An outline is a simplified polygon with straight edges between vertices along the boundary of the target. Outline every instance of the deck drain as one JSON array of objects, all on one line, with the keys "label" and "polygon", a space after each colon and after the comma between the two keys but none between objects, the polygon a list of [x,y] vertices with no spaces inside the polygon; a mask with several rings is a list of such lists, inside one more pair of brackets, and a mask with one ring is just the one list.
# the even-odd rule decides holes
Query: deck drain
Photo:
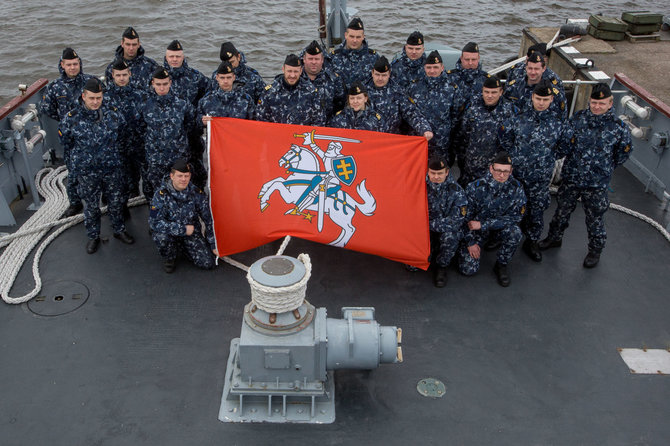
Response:
[{"label": "deck drain", "polygon": [[427,397],[438,398],[442,397],[445,393],[446,389],[444,384],[440,381],[433,378],[426,378],[419,381],[417,385],[417,389],[420,394]]},{"label": "deck drain", "polygon": [[57,316],[73,312],[86,303],[90,295],[89,289],[84,284],[74,281],[57,281],[43,284],[40,294],[28,302],[27,306],[32,313],[43,316]]}]

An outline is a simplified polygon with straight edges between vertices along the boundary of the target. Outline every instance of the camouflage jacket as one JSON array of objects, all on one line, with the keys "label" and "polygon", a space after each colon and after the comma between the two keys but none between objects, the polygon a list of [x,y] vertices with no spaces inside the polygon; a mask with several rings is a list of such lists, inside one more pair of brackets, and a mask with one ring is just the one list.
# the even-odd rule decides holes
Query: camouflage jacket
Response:
[{"label": "camouflage jacket", "polygon": [[400,134],[401,122],[407,123],[417,135],[422,135],[427,131],[431,131],[430,125],[424,116],[417,108],[404,91],[391,81],[385,86],[380,88],[375,86],[371,76],[366,79],[365,83],[370,101],[375,109],[381,116],[386,125],[383,131],[389,133]]},{"label": "camouflage jacket", "polygon": [[163,66],[169,72],[172,82],[170,91],[180,98],[188,102],[195,107],[200,99],[211,90],[214,88],[213,82],[197,70],[190,67],[185,59],[181,67],[175,68],[171,67],[164,58]]},{"label": "camouflage jacket", "polygon": [[439,184],[430,182],[427,176],[426,180],[429,216],[429,226],[431,231],[438,232],[458,232],[462,231],[467,213],[467,197],[461,186],[456,183],[451,175],[448,175],[445,181]]},{"label": "camouflage jacket", "polygon": [[327,118],[331,118],[335,113],[344,107],[346,100],[346,94],[343,80],[336,72],[323,68],[312,81],[307,74],[303,71],[301,77],[313,84],[321,94],[326,115]]},{"label": "camouflage jacket", "polygon": [[468,102],[477,96],[481,96],[483,86],[485,79],[490,76],[481,69],[481,62],[477,69],[463,69],[460,59],[456,63],[456,68],[447,71],[448,82],[457,86],[458,95],[454,98],[453,115],[456,118],[461,115]]},{"label": "camouflage jacket", "polygon": [[[505,96],[514,103],[519,109],[523,109],[529,105],[535,85],[527,85],[527,78],[524,74],[524,78],[508,81],[506,85]],[[549,108],[549,110],[564,120],[567,116],[567,101],[562,82],[558,77],[552,77],[545,71],[542,78],[548,80],[552,87],[554,95],[553,101]]]},{"label": "camouflage jacket", "polygon": [[39,107],[39,111],[57,121],[62,120],[68,112],[78,105],[85,83],[94,76],[83,73],[83,63],[79,57],[80,67],[80,71],[78,75],[72,78],[68,77],[60,64],[59,60],[58,69],[61,75],[58,79],[51,81],[45,89]]},{"label": "camouflage jacket", "polygon": [[332,58],[332,69],[342,77],[346,89],[354,82],[358,80],[362,82],[371,72],[374,65],[379,56],[375,50],[369,48],[366,40],[364,40],[361,46],[358,50],[353,50],[346,48],[346,42],[342,42],[339,47],[335,49]]},{"label": "camouflage jacket", "polygon": [[141,90],[149,90],[153,73],[158,66],[156,61],[146,56],[144,48],[140,45],[136,57],[132,59],[125,59],[123,56],[123,49],[120,45],[116,48],[115,55],[115,59],[106,67],[105,76],[107,85],[113,85],[112,70],[115,60],[121,59],[125,61],[129,68],[131,74],[130,79],[130,85]]},{"label": "camouflage jacket", "polygon": [[392,79],[401,89],[406,89],[411,85],[414,80],[424,76],[424,64],[427,57],[425,53],[417,60],[410,60],[403,47],[401,55],[393,60],[391,64],[392,75]]},{"label": "camouflage jacket", "polygon": [[290,86],[285,82],[283,74],[279,74],[275,79],[271,86],[266,87],[266,90],[259,100],[255,112],[255,119],[261,121],[305,125],[324,126],[326,121],[325,111],[322,104],[323,98],[317,89],[310,82],[300,78],[295,85]]},{"label": "camouflage jacket", "polygon": [[106,99],[123,115],[125,124],[121,130],[120,137],[120,150],[125,151],[129,151],[138,147],[142,148],[144,144],[144,130],[141,118],[141,112],[149,94],[146,90],[139,89],[129,85],[122,87],[117,86],[112,82],[108,87],[104,94]]},{"label": "camouflage jacket", "polygon": [[253,119],[253,110],[254,104],[252,99],[242,88],[233,88],[233,90],[228,92],[218,88],[216,90],[209,93],[198,102],[196,124],[202,128],[202,116],[207,115],[214,117],[228,117],[244,119]]},{"label": "camouflage jacket", "polygon": [[443,151],[449,147],[451,129],[452,127],[452,109],[456,88],[449,83],[445,71],[439,76],[434,78],[424,75],[412,83],[409,88],[409,95],[419,110],[427,120],[432,129],[434,136],[428,143],[429,147],[438,148]]},{"label": "camouflage jacket", "polygon": [[383,132],[385,125],[380,114],[375,111],[369,104],[365,109],[357,112],[352,109],[351,107],[347,106],[330,119],[328,123],[329,127],[349,129],[367,130]]},{"label": "camouflage jacket", "polygon": [[[244,54],[240,51],[240,62],[238,67],[234,68],[235,80],[253,100],[255,104],[261,96],[265,89],[266,83],[258,72],[254,69],[246,65],[246,60]],[[215,80],[217,69],[212,74],[212,80]],[[218,87],[215,82],[213,87]]]},{"label": "camouflage jacket", "polygon": [[188,135],[192,132],[195,121],[195,113],[191,104],[177,97],[170,91],[166,96],[159,96],[154,93],[150,93],[141,113],[142,121],[146,128],[145,133],[145,149],[147,162],[152,165],[169,166],[178,158],[189,158]]}]

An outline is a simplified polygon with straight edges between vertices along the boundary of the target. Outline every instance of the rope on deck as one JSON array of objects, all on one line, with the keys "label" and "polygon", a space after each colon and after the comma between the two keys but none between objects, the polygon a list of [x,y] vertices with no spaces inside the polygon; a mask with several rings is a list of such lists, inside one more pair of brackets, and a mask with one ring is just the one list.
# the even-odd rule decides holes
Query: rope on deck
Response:
[{"label": "rope on deck", "polygon": [[617,204],[610,203],[610,208],[626,214],[637,218],[649,224],[660,232],[666,240],[670,242],[670,234],[664,227],[654,220],[640,213],[627,208]]}]

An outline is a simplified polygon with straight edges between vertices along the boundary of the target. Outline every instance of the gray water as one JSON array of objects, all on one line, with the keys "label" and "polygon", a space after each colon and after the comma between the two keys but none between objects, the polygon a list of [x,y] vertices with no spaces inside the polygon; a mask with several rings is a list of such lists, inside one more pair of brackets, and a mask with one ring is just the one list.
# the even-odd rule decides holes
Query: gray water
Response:
[{"label": "gray water", "polygon": [[[209,76],[219,63],[219,48],[222,41],[231,40],[246,55],[248,64],[258,70],[268,81],[279,72],[286,54],[298,51],[318,36],[318,0],[236,1],[205,2],[190,0],[116,0],[96,1],[62,0],[55,2],[32,0],[13,1],[0,0],[3,23],[0,29],[0,105],[16,95],[18,83],[29,84],[42,77],[52,79],[58,76],[57,65],[63,47],[74,47],[82,58],[85,72],[100,76],[111,61],[124,29],[131,24],[136,29],[147,55],[161,63],[166,46],[174,39],[179,39],[183,46],[190,65]],[[349,6],[357,9],[364,22],[369,46],[390,58],[401,49],[408,34],[417,29],[422,31],[427,41],[460,48],[470,40],[480,44],[484,69],[492,69],[518,53],[522,28],[529,26],[560,26],[568,18],[587,18],[593,12],[619,17],[622,11],[648,9],[658,13],[659,2],[650,0],[628,1],[619,0],[586,2],[575,0],[561,0],[545,3],[523,0],[477,1],[433,0],[415,1],[349,0]]]}]

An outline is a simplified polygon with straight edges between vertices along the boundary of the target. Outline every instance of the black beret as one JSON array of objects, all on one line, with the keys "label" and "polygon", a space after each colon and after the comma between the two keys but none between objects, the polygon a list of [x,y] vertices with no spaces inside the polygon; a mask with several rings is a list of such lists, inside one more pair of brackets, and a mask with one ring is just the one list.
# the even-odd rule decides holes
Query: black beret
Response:
[{"label": "black beret", "polygon": [[364,30],[364,28],[363,23],[361,19],[357,17],[356,17],[351,20],[347,26],[348,29],[357,30]]},{"label": "black beret", "polygon": [[319,44],[316,40],[313,40],[305,49],[305,53],[312,55],[316,55],[323,54],[323,50]]},{"label": "black beret", "polygon": [[512,161],[510,155],[505,151],[500,151],[502,152],[498,152],[493,160],[492,164],[512,165]]},{"label": "black beret", "polygon": [[390,69],[390,65],[388,59],[384,56],[380,56],[377,60],[374,65],[373,69],[378,72],[380,73],[384,73],[389,71]]},{"label": "black beret", "polygon": [[475,53],[479,53],[479,48],[477,43],[473,42],[469,42],[463,47],[462,52]]},{"label": "black beret", "polygon": [[502,87],[502,85],[499,78],[495,75],[489,75],[485,80],[483,84],[484,89],[485,88],[497,88]]},{"label": "black beret", "polygon": [[174,171],[178,171],[184,173],[192,172],[191,171],[191,167],[187,160],[183,159],[176,159],[171,168]]},{"label": "black beret", "polygon": [[299,67],[301,66],[301,62],[299,58],[294,54],[290,54],[286,56],[284,63],[284,65],[286,65],[294,67]]},{"label": "black beret", "polygon": [[102,92],[102,85],[99,79],[95,78],[92,78],[88,79],[84,86],[84,90],[94,93],[98,93]]},{"label": "black beret", "polygon": [[227,61],[222,61],[219,65],[217,69],[217,74],[227,74],[234,73],[234,70],[231,63]]},{"label": "black beret", "polygon": [[79,57],[75,50],[69,47],[63,50],[62,55],[62,59],[65,60],[78,59]]},{"label": "black beret", "polygon": [[448,166],[444,159],[438,156],[434,157],[429,160],[428,168],[431,170],[437,170],[448,169]]},{"label": "black beret", "polygon": [[348,90],[348,94],[350,95],[367,94],[367,90],[365,86],[359,81],[355,81],[349,88]]},{"label": "black beret", "polygon": [[178,40],[174,40],[168,45],[167,50],[176,51],[181,51],[184,49]]},{"label": "black beret", "polygon": [[114,62],[112,66],[113,71],[114,70],[124,70],[129,69],[129,67],[125,61],[121,58],[117,58]]},{"label": "black beret", "polygon": [[547,47],[546,43],[539,43],[530,46],[527,51],[527,56],[529,56],[534,53],[538,53],[544,56],[549,54],[549,52],[546,47]]},{"label": "black beret", "polygon": [[610,88],[607,84],[601,83],[593,85],[591,93],[590,98],[595,99],[605,99],[611,97],[612,93]]},{"label": "black beret", "polygon": [[544,62],[544,60],[543,56],[539,53],[535,52],[536,53],[532,53],[527,59],[527,62],[536,63],[540,63]]},{"label": "black beret", "polygon": [[552,88],[550,84],[544,80],[542,80],[537,84],[536,84],[533,90],[533,94],[544,97],[552,96],[553,94]]},{"label": "black beret", "polygon": [[407,39],[406,44],[413,45],[423,45],[424,43],[424,38],[423,34],[418,31],[414,31],[409,35]]},{"label": "black beret", "polygon": [[434,50],[428,55],[424,64],[424,65],[431,64],[436,64],[441,63],[443,62],[440,53],[436,50]]},{"label": "black beret", "polygon": [[139,36],[131,25],[130,27],[126,28],[122,35],[122,38],[133,39],[137,39],[140,37]]},{"label": "black beret", "polygon": [[157,79],[164,79],[169,78],[169,74],[167,70],[163,67],[159,67],[152,73],[152,78]]},{"label": "black beret", "polygon": [[232,42],[225,42],[221,45],[220,54],[220,59],[223,61],[227,61],[233,57],[239,54],[239,53],[235,47]]}]

